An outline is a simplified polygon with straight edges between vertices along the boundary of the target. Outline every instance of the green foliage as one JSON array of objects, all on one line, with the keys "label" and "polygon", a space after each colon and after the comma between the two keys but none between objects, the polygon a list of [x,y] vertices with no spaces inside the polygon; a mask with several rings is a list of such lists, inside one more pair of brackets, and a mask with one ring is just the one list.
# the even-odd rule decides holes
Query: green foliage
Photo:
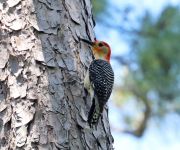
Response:
[{"label": "green foliage", "polygon": [[107,0],[92,0],[93,10],[93,12],[96,18],[105,11],[105,10],[107,6]]},{"label": "green foliage", "polygon": [[[173,103],[176,99],[176,106],[177,104],[177,100],[180,96],[180,11],[177,7],[170,7],[165,8],[159,18],[155,22],[148,13],[143,20],[141,30],[135,39],[138,44],[134,48],[137,50],[135,54],[136,61],[138,68],[136,69],[132,69],[130,73],[127,78],[126,86],[131,86],[132,89],[136,89],[143,95],[147,96],[149,92],[154,91],[156,94],[156,99],[161,107],[162,103],[171,101]],[[180,106],[180,98],[178,103]]]}]

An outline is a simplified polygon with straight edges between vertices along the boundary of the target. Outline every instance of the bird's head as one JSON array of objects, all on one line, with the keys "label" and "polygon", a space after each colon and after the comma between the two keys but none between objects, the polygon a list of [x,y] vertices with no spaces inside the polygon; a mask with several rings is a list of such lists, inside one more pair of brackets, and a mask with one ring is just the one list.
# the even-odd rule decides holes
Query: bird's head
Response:
[{"label": "bird's head", "polygon": [[100,41],[99,41],[95,39],[94,42],[84,39],[81,39],[82,41],[92,46],[92,49],[95,59],[102,59],[108,62],[110,62],[111,51],[110,47],[106,42]]}]

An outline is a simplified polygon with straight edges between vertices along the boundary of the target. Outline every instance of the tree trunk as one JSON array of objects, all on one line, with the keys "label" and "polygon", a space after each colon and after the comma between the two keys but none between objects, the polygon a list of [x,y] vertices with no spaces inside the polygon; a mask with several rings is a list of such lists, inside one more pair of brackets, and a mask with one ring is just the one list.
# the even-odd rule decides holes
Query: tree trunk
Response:
[{"label": "tree trunk", "polygon": [[112,149],[113,138],[112,138],[108,121],[107,110],[104,111],[102,119],[99,122],[97,129],[91,129],[87,122],[87,115],[91,103],[88,96],[84,98],[84,91],[83,82],[85,71],[89,65],[92,58],[90,49],[82,43],[80,43],[78,37],[94,38],[93,28],[93,24],[90,0],[1,0],[0,5],[0,150],[7,150],[21,149],[30,150],[80,150],[99,149],[108,150]]}]

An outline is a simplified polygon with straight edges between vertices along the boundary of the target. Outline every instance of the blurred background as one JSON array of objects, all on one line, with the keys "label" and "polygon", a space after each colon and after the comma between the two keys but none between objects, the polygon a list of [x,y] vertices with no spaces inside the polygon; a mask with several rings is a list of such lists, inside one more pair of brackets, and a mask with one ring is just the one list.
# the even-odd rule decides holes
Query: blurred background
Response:
[{"label": "blurred background", "polygon": [[97,39],[105,41],[110,44],[112,51],[112,58],[111,62],[115,73],[115,86],[109,102],[109,117],[111,126],[111,130],[114,138],[114,146],[115,150],[180,150],[180,67],[180,0],[96,0],[92,0],[93,4],[94,17],[96,22],[95,32]]}]

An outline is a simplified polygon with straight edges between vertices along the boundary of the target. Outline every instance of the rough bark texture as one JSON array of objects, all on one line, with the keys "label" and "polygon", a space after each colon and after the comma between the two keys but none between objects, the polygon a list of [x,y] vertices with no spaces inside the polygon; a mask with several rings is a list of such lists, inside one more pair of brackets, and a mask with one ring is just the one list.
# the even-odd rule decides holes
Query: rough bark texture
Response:
[{"label": "rough bark texture", "polygon": [[100,149],[107,150],[112,149],[112,144],[113,140],[110,131],[107,114],[107,110],[104,111],[103,118],[99,123],[97,129],[90,129],[87,123],[87,114],[91,103],[88,98],[83,98],[84,93],[83,82],[85,71],[92,59],[90,49],[85,45],[79,42],[78,37],[94,38],[91,5],[90,0],[1,0],[0,3],[0,150],[16,149],[35,150],[55,150],[59,149],[70,150]]}]

